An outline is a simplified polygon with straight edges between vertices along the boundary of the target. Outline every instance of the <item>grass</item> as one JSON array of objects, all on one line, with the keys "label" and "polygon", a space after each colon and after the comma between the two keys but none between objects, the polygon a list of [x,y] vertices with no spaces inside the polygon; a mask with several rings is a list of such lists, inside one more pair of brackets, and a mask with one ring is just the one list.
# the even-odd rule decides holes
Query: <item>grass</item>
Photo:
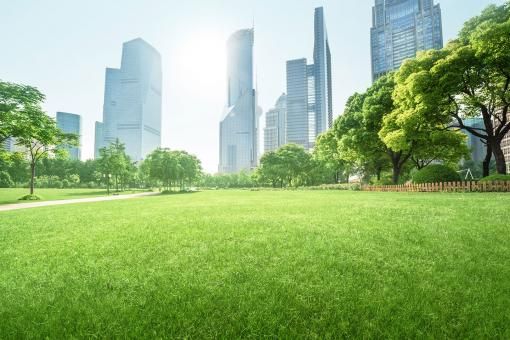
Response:
[{"label": "grass", "polygon": [[371,338],[510,338],[510,194],[425,194],[312,191],[281,192],[211,191],[190,195],[160,196],[129,200],[43,208],[0,213],[0,334],[5,338],[132,338],[237,338],[241,337],[322,338],[356,337]]},{"label": "grass", "polygon": [[[61,200],[85,198],[105,196],[107,195],[107,191],[98,189],[36,189],[35,194],[41,197],[43,201]],[[0,188],[0,204],[26,203],[28,201],[19,201],[20,198],[28,194],[29,190],[26,188],[12,188],[8,189]],[[119,194],[131,194],[141,191],[126,191]],[[111,194],[115,193],[112,189]]]}]

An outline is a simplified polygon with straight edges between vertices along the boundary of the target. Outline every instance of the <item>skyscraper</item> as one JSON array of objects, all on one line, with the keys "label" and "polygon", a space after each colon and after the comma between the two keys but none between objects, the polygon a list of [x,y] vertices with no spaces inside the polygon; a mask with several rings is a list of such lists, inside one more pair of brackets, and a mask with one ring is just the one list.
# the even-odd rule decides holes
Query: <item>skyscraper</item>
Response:
[{"label": "skyscraper", "polygon": [[[66,133],[78,135],[79,137],[79,143],[81,140],[81,116],[76,114],[64,112],[57,112],[56,117],[57,125],[59,129]],[[78,145],[78,147],[64,147],[68,152],[70,159],[77,160],[81,160],[81,149]]]},{"label": "skyscraper", "polygon": [[266,123],[264,131],[264,152],[274,151],[286,144],[286,122],[287,100],[286,95],[282,94],[279,98],[273,109],[269,110],[266,114]]},{"label": "skyscraper", "polygon": [[103,123],[96,123],[96,137],[101,139],[96,141],[96,158],[98,154],[98,148],[106,146],[118,139],[126,145],[126,153],[135,161],[141,160],[149,153],[161,146],[161,96],[162,84],[161,57],[158,51],[144,40],[139,38],[123,44],[121,69],[107,68],[105,75],[105,87],[103,113]]},{"label": "skyscraper", "polygon": [[507,133],[502,142],[502,147],[506,162],[507,166],[507,172],[510,173],[510,133]]},{"label": "skyscraper", "polygon": [[258,126],[259,112],[256,102],[256,92],[253,85],[253,59],[254,29],[245,29],[235,32],[229,39],[227,45],[228,60],[227,71],[228,86],[227,91],[227,103],[223,118],[220,123],[220,156],[219,173],[235,173],[245,170],[250,170],[256,167],[258,162]]},{"label": "skyscraper", "polygon": [[[478,163],[483,162],[486,155],[487,148],[480,138],[475,136],[467,131],[461,130],[466,134],[468,147],[470,150],[471,156],[471,160]],[[464,120],[464,124],[470,127],[483,130],[485,127],[484,122],[482,118],[469,118]]]},{"label": "skyscraper", "polygon": [[385,73],[398,69],[405,59],[416,57],[417,52],[422,50],[439,49],[443,47],[441,11],[439,4],[434,5],[433,0],[376,0],[373,9],[373,25],[371,32],[372,76],[374,81]]},{"label": "skyscraper", "polygon": [[308,66],[306,58],[287,61],[287,142],[301,145],[308,150],[314,147],[316,137],[332,126],[333,119],[331,55],[324,15],[324,11],[322,7],[315,9],[314,26],[314,64]]},{"label": "skyscraper", "polygon": [[13,137],[9,137],[5,139],[2,146],[3,149],[8,152],[13,152],[14,144],[15,142]]},{"label": "skyscraper", "polygon": [[104,124],[101,122],[97,122],[96,120],[95,125],[95,137],[94,154],[94,158],[97,159],[101,156],[99,150],[105,146],[103,128],[104,130]]}]

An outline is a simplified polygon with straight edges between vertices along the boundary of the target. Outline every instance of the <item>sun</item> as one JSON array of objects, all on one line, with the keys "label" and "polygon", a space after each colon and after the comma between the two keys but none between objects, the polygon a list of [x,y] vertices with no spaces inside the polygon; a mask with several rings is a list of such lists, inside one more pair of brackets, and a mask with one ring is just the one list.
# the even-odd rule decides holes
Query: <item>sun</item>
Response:
[{"label": "sun", "polygon": [[177,51],[176,61],[177,71],[179,74],[180,85],[197,90],[204,94],[212,95],[215,94],[223,96],[226,73],[226,37],[219,32],[198,31],[189,35],[187,39],[180,44]]}]

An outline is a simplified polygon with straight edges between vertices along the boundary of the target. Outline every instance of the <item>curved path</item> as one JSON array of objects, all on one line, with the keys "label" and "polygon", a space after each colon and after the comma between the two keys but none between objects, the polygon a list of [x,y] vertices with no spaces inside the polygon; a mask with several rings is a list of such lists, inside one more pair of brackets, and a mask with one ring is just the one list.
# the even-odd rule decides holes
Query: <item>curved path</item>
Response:
[{"label": "curved path", "polygon": [[143,193],[126,195],[110,196],[105,197],[103,196],[99,197],[76,199],[61,200],[25,203],[18,203],[12,204],[0,205],[0,212],[4,211],[8,211],[26,209],[41,207],[83,203],[97,202],[118,200],[122,200],[142,197],[159,195],[159,192],[149,192],[147,193]]}]

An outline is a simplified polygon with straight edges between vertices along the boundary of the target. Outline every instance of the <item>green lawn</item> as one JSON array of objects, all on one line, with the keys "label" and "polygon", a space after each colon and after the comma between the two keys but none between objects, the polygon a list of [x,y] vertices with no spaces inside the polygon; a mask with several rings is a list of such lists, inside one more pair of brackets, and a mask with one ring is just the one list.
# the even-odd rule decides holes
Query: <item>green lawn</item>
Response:
[{"label": "green lawn", "polygon": [[376,338],[510,338],[510,194],[423,194],[320,191],[212,191],[186,195],[160,196],[129,200],[43,208],[0,213],[0,338],[200,338],[328,338],[351,337]]},{"label": "green lawn", "polygon": [[[34,193],[41,197],[45,201],[73,199],[107,196],[107,191],[99,189],[36,189]],[[25,188],[6,189],[0,188],[0,204],[27,203],[27,201],[18,201],[19,198],[29,193],[29,189]],[[135,191],[127,191],[120,194],[128,194],[135,193]],[[115,191],[111,191],[112,195]]]}]

